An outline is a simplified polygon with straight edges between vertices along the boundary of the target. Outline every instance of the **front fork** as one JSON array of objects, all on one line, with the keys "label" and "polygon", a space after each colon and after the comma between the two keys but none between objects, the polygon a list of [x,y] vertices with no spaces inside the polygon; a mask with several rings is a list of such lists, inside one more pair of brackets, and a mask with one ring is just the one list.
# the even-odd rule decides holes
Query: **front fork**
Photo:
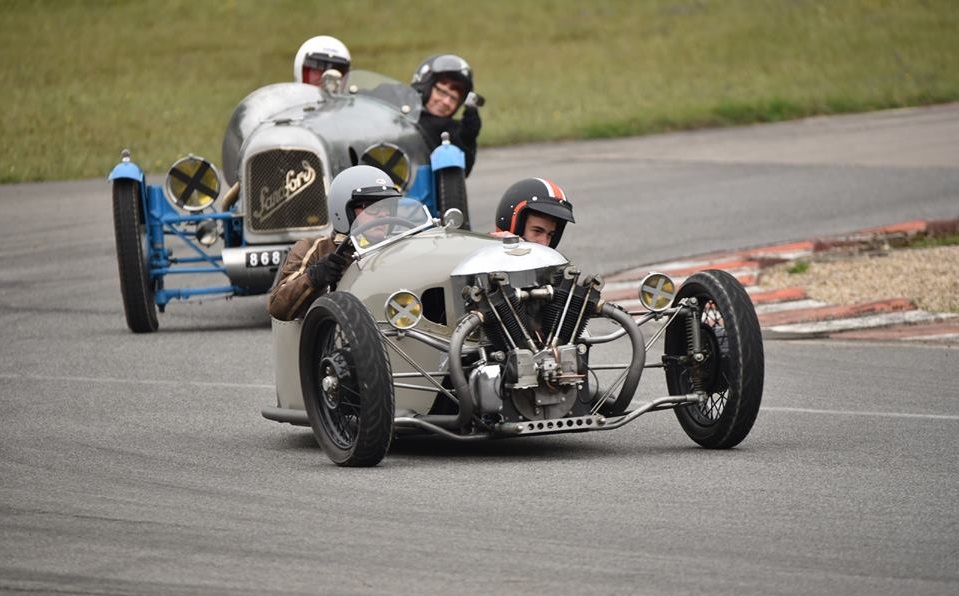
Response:
[{"label": "front fork", "polygon": [[692,385],[694,393],[700,393],[704,391],[702,364],[705,360],[702,341],[701,314],[698,301],[695,297],[690,297],[687,301],[688,314],[686,320],[688,345],[687,356],[690,360],[689,365]]},{"label": "front fork", "polygon": [[703,364],[706,360],[707,354],[704,348],[701,323],[702,313],[698,300],[693,296],[683,301],[678,314],[685,315],[686,335],[687,350],[685,355],[673,355],[665,354],[663,357],[664,367],[679,366],[689,370],[692,392],[700,394],[704,393],[704,373]]}]

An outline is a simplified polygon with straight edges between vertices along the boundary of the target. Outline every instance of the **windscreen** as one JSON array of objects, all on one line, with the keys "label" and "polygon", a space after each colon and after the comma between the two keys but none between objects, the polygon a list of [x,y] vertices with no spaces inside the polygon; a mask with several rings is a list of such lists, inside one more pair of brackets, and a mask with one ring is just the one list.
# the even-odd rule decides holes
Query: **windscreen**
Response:
[{"label": "windscreen", "polygon": [[358,255],[362,254],[434,226],[432,218],[426,206],[415,199],[400,197],[394,197],[381,200],[371,204],[355,216],[350,232],[350,237]]},{"label": "windscreen", "polygon": [[394,107],[414,123],[418,120],[422,106],[422,100],[418,92],[408,85],[374,72],[362,70],[352,70],[349,76],[349,93],[371,97],[388,104]]}]

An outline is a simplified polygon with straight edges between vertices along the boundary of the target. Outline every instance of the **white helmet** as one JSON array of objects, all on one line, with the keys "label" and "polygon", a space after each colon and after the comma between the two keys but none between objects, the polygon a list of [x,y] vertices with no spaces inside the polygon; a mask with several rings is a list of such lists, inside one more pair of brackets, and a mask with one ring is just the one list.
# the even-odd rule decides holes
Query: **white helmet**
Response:
[{"label": "white helmet", "polygon": [[343,234],[348,233],[355,217],[353,208],[358,203],[374,202],[386,198],[403,196],[400,192],[396,189],[389,175],[377,168],[366,165],[358,165],[345,169],[335,176],[331,182],[328,198],[328,205],[334,231]]},{"label": "white helmet", "polygon": [[[339,39],[324,35],[310,38],[301,45],[297,52],[294,62],[294,77],[296,82],[314,84],[319,85],[319,76],[326,70],[332,68],[342,72],[341,89],[345,89],[347,76],[350,68],[351,57],[348,49]],[[315,77],[311,76],[312,72],[318,73]]]}]

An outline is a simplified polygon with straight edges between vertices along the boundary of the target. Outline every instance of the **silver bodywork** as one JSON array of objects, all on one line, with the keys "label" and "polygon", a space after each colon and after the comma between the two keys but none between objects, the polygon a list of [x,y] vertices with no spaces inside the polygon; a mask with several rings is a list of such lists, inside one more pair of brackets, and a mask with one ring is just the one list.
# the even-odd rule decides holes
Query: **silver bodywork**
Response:
[{"label": "silver bodywork", "polygon": [[[552,284],[568,282],[574,286],[580,274],[559,251],[513,237],[500,240],[487,235],[435,226],[426,228],[415,222],[404,231],[365,250],[345,272],[336,290],[356,295],[373,316],[388,347],[398,428],[417,428],[457,437],[456,429],[468,424],[472,415],[500,417],[505,405],[499,393],[507,369],[513,398],[498,428],[508,434],[598,430],[608,423],[598,410],[609,395],[592,394],[581,374],[589,340],[576,341],[590,316],[604,316],[620,323],[633,344],[633,356],[624,373],[623,384],[628,400],[637,386],[646,359],[642,335],[630,316],[612,306],[598,303],[599,280],[587,277],[580,288],[595,301],[583,300],[570,310],[570,298],[557,298]],[[266,418],[307,425],[300,375],[300,322],[273,321],[273,333],[278,407],[263,410]],[[555,317],[555,330],[526,331],[496,345],[487,334],[496,330],[483,324],[501,316],[491,310],[467,310],[505,289],[515,289],[513,313],[527,300],[536,313],[553,304],[564,313]],[[418,296],[424,308],[413,327],[391,328],[386,308],[398,291]],[[430,414],[446,396],[461,407],[458,415]],[[682,396],[666,400],[670,403],[697,398]],[[463,357],[473,361],[468,372],[463,367]],[[575,329],[559,339],[564,328]],[[530,426],[517,423],[526,420],[537,423]],[[597,398],[595,406],[584,403]]]},{"label": "silver bodywork", "polygon": [[[278,404],[261,412],[270,420],[310,426],[327,455],[339,466],[366,466],[379,464],[395,435],[426,432],[461,441],[531,435],[618,429],[650,411],[672,409],[689,437],[706,448],[731,448],[743,440],[754,422],[761,401],[763,357],[759,324],[746,289],[728,272],[713,270],[697,273],[678,291],[669,276],[655,272],[644,279],[639,297],[646,311],[633,314],[602,299],[602,278],[583,274],[555,250],[511,237],[501,239],[437,226],[424,205],[408,210],[407,198],[382,199],[356,215],[349,235],[356,257],[333,292],[316,300],[302,322],[273,322]],[[629,410],[646,367],[664,369],[669,394]],[[628,344],[627,362],[590,362],[596,346],[623,338]],[[647,349],[663,335],[665,351],[658,362],[646,363]],[[640,326],[656,319],[664,322],[647,343]],[[586,332],[591,321],[614,327],[600,335]]]},{"label": "silver bodywork", "polygon": [[330,233],[326,197],[332,178],[342,170],[366,161],[368,154],[376,155],[377,148],[398,154],[403,159],[404,189],[413,183],[417,166],[429,164],[430,150],[416,123],[420,108],[418,95],[410,88],[373,73],[353,71],[350,81],[357,80],[348,93],[329,93],[315,86],[298,83],[282,83],[266,86],[250,94],[237,107],[229,120],[222,147],[223,174],[228,184],[240,182],[240,209],[244,216],[244,239],[250,244],[289,243],[302,238]]}]

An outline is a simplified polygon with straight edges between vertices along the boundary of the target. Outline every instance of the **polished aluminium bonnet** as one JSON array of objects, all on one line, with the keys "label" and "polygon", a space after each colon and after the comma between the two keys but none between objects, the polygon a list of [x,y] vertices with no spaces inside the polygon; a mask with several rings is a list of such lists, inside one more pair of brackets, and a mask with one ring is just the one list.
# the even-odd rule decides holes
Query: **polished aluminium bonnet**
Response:
[{"label": "polished aluminium bonnet", "polygon": [[482,247],[461,261],[450,274],[454,276],[466,276],[482,274],[493,272],[514,272],[527,271],[568,264],[568,260],[559,252],[549,247],[534,243],[522,241],[519,237],[505,237],[502,243]]}]

